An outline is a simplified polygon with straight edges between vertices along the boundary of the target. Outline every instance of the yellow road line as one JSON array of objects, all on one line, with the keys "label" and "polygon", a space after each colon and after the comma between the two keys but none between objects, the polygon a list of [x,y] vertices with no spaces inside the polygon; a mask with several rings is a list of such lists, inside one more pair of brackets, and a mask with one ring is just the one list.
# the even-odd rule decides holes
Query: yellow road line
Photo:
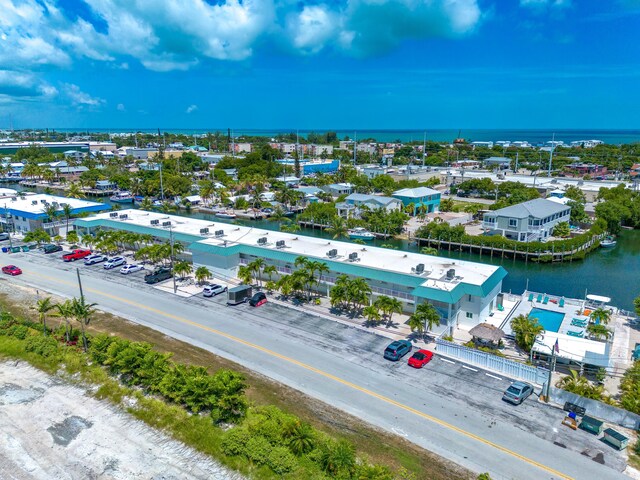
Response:
[{"label": "yellow road line", "polygon": [[[216,329],[206,326],[183,317],[168,313],[156,308],[110,294],[103,291],[89,288],[83,290],[102,296],[173,319],[181,323],[187,324],[239,343],[310,371],[358,391],[404,410],[431,422],[487,445],[565,480],[573,480],[572,477],[482,437],[406,405],[329,373],[269,349]],[[38,276],[69,285],[74,285],[74,283],[37,273]]]}]

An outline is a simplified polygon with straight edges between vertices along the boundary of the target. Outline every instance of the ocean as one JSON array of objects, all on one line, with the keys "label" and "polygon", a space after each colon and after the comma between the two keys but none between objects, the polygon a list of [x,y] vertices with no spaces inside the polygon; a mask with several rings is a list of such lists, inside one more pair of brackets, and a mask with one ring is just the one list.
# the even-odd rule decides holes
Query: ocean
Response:
[{"label": "ocean", "polygon": [[[426,132],[427,140],[442,142],[447,141],[451,142],[459,136],[469,141],[526,141],[534,145],[539,145],[551,140],[555,134],[555,140],[567,143],[582,140],[600,140],[608,144],[627,144],[640,142],[640,130],[573,129],[469,129],[465,130],[451,129],[417,130],[407,129],[381,130],[353,130],[307,129],[297,131],[299,135],[305,137],[309,132],[324,133],[330,131],[335,131],[340,139],[349,138],[365,139],[372,138],[381,142],[393,142],[397,140],[401,142],[422,141]],[[235,138],[244,135],[273,137],[281,133],[297,132],[295,128],[262,129],[235,128],[231,130]],[[133,133],[137,131],[145,133],[157,133],[157,128],[148,129],[104,128],[82,129],[65,128],[55,130],[61,132]],[[189,129],[169,128],[160,128],[160,132],[175,133],[190,135],[200,135],[216,132],[227,133],[227,128]]]}]

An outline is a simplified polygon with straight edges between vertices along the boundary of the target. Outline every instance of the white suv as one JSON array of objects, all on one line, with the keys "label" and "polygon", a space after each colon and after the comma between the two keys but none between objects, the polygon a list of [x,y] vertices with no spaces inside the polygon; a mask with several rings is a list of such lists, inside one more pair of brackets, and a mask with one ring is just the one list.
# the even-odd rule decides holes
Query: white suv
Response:
[{"label": "white suv", "polygon": [[107,256],[99,255],[95,254],[85,258],[84,263],[86,265],[92,265],[103,262],[107,260]]},{"label": "white suv", "polygon": [[126,261],[124,257],[117,256],[119,257],[114,257],[106,261],[104,265],[104,269],[112,269],[119,266],[126,264]]},{"label": "white suv", "polygon": [[226,291],[227,291],[227,287],[217,284],[210,284],[206,286],[205,285],[203,292],[203,296],[208,297],[216,296],[217,295]]}]

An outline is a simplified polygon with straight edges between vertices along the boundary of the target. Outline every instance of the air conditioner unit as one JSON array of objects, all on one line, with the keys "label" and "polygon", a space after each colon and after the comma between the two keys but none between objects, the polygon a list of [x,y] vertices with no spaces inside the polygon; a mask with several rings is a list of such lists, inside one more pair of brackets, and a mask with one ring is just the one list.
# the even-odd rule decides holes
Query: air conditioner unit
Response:
[{"label": "air conditioner unit", "polygon": [[215,231],[215,237],[219,237],[224,236],[224,230],[219,230]]},{"label": "air conditioner unit", "polygon": [[284,240],[280,240],[276,242],[276,248],[284,248],[285,246],[285,242]]},{"label": "air conditioner unit", "polygon": [[17,199],[17,197],[11,197],[12,202],[13,201],[16,201]]},{"label": "air conditioner unit", "polygon": [[335,258],[337,255],[338,254],[337,249],[333,249],[327,252],[327,256],[330,258]]},{"label": "air conditioner unit", "polygon": [[38,201],[37,200],[33,200],[32,203],[32,205],[37,205],[38,203]]},{"label": "air conditioner unit", "polygon": [[119,215],[119,219],[122,220],[128,219],[128,214],[121,214],[123,215]]},{"label": "air conditioner unit", "polygon": [[266,245],[267,243],[267,239],[266,237],[262,237],[257,240],[258,245]]},{"label": "air conditioner unit", "polygon": [[455,278],[455,269],[448,269],[446,274],[447,278],[448,279],[450,280]]},{"label": "air conditioner unit", "polygon": [[350,261],[354,261],[358,259],[358,253],[356,252],[352,252],[354,253],[350,253],[348,258],[349,258]]},{"label": "air conditioner unit", "polygon": [[415,268],[415,272],[418,274],[422,274],[423,273],[425,269],[425,265],[421,263],[422,264],[418,264]]},{"label": "air conditioner unit", "polygon": [[200,230],[200,234],[201,234],[205,235],[209,233],[209,228],[201,228]]},{"label": "air conditioner unit", "polygon": [[171,225],[171,221],[163,221],[162,224],[163,227],[166,227]]},{"label": "air conditioner unit", "polygon": [[116,212],[112,212],[109,214],[110,218],[114,218],[118,217],[118,213]]},{"label": "air conditioner unit", "polygon": [[58,205],[58,203],[56,202],[52,202],[52,205],[55,207],[59,206]]},{"label": "air conditioner unit", "polygon": [[159,225],[160,221],[157,219],[153,219],[155,220],[151,220],[150,223],[152,225]]},{"label": "air conditioner unit", "polygon": [[48,202],[44,199],[42,199],[39,201],[43,204],[45,204]]}]

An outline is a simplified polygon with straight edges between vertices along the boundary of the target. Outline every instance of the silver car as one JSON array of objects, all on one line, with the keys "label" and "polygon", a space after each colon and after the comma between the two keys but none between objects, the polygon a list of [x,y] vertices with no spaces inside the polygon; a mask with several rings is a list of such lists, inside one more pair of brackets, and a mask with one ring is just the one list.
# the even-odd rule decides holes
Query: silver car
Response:
[{"label": "silver car", "polygon": [[227,287],[217,284],[210,284],[206,286],[205,285],[203,292],[203,296],[208,297],[216,296],[217,295],[226,291],[227,291]]},{"label": "silver car", "polygon": [[517,381],[512,383],[504,393],[502,399],[505,401],[518,405],[520,404],[534,392],[534,389],[532,385],[521,381]]},{"label": "silver car", "polygon": [[86,265],[92,265],[103,262],[107,260],[107,257],[102,255],[94,254],[96,255],[91,255],[85,258],[84,263]]},{"label": "silver car", "polygon": [[104,269],[112,269],[119,266],[126,264],[126,261],[124,257],[117,256],[119,257],[114,257],[106,261],[104,265]]}]

